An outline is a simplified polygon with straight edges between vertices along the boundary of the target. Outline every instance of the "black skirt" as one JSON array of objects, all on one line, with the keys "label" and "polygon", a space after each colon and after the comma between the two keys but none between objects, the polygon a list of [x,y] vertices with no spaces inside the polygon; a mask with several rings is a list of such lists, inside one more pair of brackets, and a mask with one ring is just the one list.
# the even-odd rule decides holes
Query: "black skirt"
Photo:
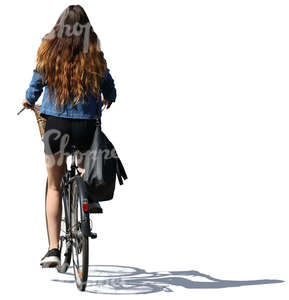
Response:
[{"label": "black skirt", "polygon": [[97,123],[96,119],[76,119],[59,117],[47,115],[47,119],[45,128],[45,132],[43,140],[44,144],[44,153],[49,154],[65,153],[70,154],[71,152],[71,146],[75,145],[79,151],[83,153],[87,151],[90,147],[92,143]]}]

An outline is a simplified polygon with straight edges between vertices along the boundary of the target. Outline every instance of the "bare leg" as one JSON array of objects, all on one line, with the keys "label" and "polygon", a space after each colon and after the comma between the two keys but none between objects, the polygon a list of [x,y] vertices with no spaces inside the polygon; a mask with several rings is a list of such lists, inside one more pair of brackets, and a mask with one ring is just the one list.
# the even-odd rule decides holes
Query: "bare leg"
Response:
[{"label": "bare leg", "polygon": [[60,165],[57,164],[60,154],[50,155],[45,154],[45,160],[47,169],[48,177],[48,184],[46,204],[46,212],[48,229],[49,239],[49,249],[55,248],[59,248],[59,240],[61,221],[62,210],[62,206],[60,194],[60,185],[63,174],[64,175],[66,167],[66,156]]}]

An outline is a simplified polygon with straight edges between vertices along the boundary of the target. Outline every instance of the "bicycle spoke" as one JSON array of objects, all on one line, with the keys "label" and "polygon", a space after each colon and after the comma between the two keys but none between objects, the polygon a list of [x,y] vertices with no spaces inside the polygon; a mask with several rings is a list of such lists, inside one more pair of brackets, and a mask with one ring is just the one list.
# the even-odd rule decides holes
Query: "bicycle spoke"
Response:
[{"label": "bicycle spoke", "polygon": [[61,187],[62,209],[61,226],[60,231],[59,244],[60,254],[60,265],[57,266],[57,271],[61,273],[65,273],[67,270],[70,264],[71,258],[71,250],[69,238],[70,234],[69,233],[69,228],[68,221],[64,204],[64,201],[66,204],[68,199],[67,195],[67,191],[63,189],[64,181],[64,177],[62,180]]}]

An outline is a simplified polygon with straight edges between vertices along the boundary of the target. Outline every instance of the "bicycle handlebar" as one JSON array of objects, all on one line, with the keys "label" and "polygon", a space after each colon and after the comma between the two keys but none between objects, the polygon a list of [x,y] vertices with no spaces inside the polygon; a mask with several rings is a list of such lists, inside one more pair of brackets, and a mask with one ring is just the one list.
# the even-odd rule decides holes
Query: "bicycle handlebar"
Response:
[{"label": "bicycle handlebar", "polygon": [[[27,108],[23,107],[17,114],[18,115]],[[102,113],[105,109],[105,105],[102,109],[101,107]]]},{"label": "bicycle handlebar", "polygon": [[19,115],[24,109],[25,111],[25,107],[24,107],[16,114]]}]

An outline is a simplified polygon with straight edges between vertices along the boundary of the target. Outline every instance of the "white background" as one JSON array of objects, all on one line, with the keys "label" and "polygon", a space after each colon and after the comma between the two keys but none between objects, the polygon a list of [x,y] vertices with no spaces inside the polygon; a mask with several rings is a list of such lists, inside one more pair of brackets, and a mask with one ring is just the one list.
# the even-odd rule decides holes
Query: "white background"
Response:
[{"label": "white background", "polygon": [[[77,298],[83,295],[76,288],[73,275],[61,275],[54,269],[42,269],[38,263],[48,249],[44,209],[46,171],[43,148],[33,111],[27,110],[17,115],[31,79],[36,60],[36,54],[43,35],[50,31],[63,10],[70,4],[81,4],[86,11],[94,29],[99,37],[117,89],[117,99],[110,109],[102,113],[103,130],[115,146],[129,177],[122,186],[117,183],[114,199],[102,204],[104,215],[92,215],[93,227],[100,237],[90,241],[90,275],[97,275],[101,269],[113,280],[112,272],[117,271],[124,275],[132,268],[142,269],[137,278],[123,277],[123,288],[97,285],[96,280],[104,278],[90,276],[87,297],[96,298],[100,294],[110,293],[114,294],[152,292],[138,297],[181,297],[188,299],[283,299],[288,289],[288,182],[289,178],[288,107],[289,54],[288,31],[288,1],[148,1],[108,1],[6,1],[1,4],[1,171],[1,293],[8,297]],[[283,280],[283,283],[260,284],[263,279]],[[139,285],[132,287],[126,280],[138,281]],[[175,271],[193,271],[176,275]],[[159,277],[153,276],[148,272],[158,272]],[[200,276],[192,276],[193,272],[200,272]],[[108,299],[116,295],[104,295]]]}]

